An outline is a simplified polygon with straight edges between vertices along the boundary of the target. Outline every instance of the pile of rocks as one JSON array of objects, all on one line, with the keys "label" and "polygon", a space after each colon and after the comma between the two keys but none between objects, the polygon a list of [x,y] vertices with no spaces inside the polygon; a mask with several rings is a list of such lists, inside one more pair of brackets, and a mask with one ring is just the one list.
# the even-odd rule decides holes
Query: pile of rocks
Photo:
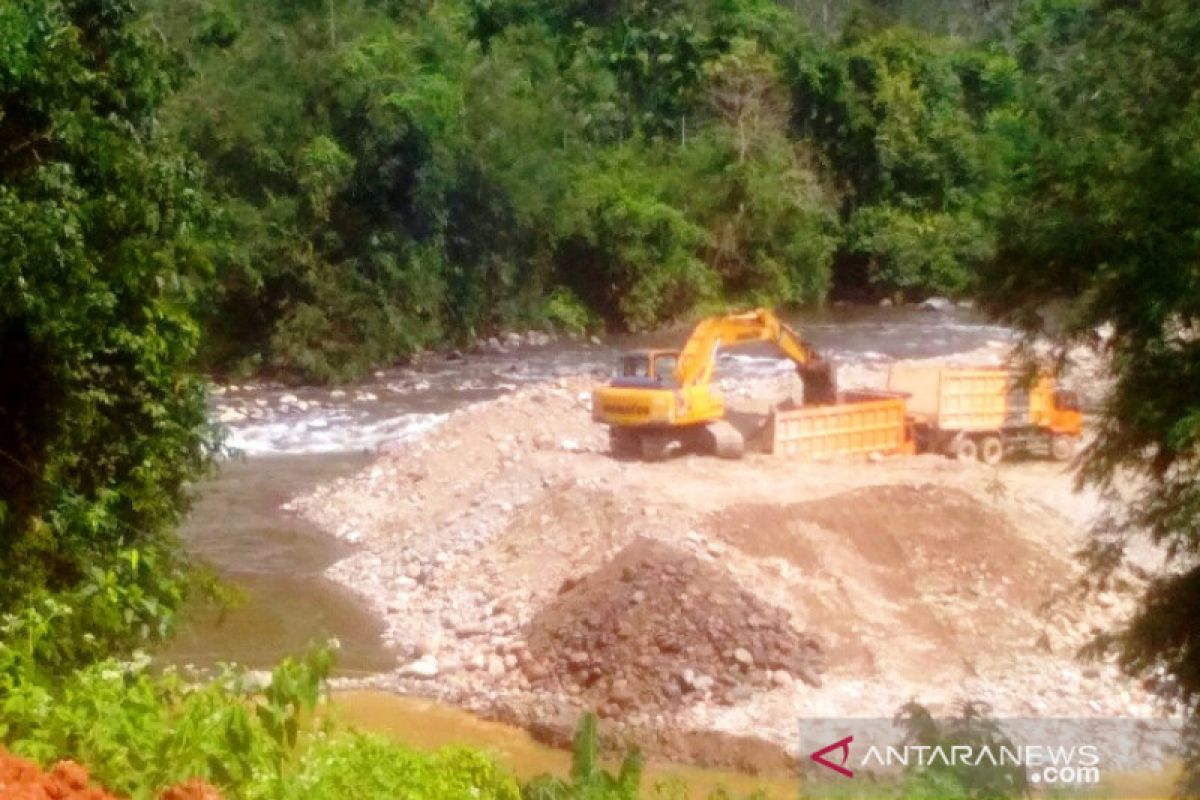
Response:
[{"label": "pile of rocks", "polygon": [[661,541],[639,538],[603,567],[580,580],[566,582],[559,596],[533,619],[526,634],[531,661],[527,676],[536,689],[565,692],[572,700],[609,718],[667,712],[696,701],[730,704],[746,700],[757,690],[801,680],[817,686],[821,647],[814,638],[794,631],[786,613],[747,594],[716,564],[708,564]]}]

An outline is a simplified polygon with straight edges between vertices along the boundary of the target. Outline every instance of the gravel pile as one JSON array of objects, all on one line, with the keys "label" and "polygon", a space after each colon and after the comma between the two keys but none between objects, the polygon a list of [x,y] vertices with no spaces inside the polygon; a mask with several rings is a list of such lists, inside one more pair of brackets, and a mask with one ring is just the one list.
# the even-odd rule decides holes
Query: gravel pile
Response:
[{"label": "gravel pile", "polygon": [[642,538],[628,546],[606,565],[576,582],[567,582],[559,596],[532,620],[526,637],[532,661],[528,676],[535,687],[560,690],[606,717],[669,711],[698,700],[727,705],[747,699],[760,690],[801,680],[817,686],[821,647],[813,637],[794,631],[786,614],[743,591],[717,564],[705,563],[660,541]]}]

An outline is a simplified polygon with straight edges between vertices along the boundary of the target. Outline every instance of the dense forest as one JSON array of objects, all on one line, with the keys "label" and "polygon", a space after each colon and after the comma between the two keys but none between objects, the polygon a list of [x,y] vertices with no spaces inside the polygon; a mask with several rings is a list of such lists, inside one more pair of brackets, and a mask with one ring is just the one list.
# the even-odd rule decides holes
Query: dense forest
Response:
[{"label": "dense forest", "polygon": [[[420,757],[370,738],[305,731],[328,654],[281,665],[271,687],[251,692],[234,673],[201,688],[151,674],[137,652],[165,638],[183,598],[208,586],[181,558],[173,533],[193,483],[220,449],[205,408],[205,375],[235,373],[318,381],[349,379],[434,345],[461,345],[506,328],[549,328],[565,332],[645,329],[721,306],[907,301],[934,294],[974,299],[997,318],[1060,346],[1099,342],[1116,383],[1095,421],[1096,440],[1079,461],[1082,481],[1122,491],[1118,514],[1102,521],[1089,554],[1101,584],[1130,537],[1147,535],[1165,548],[1172,569],[1153,580],[1131,624],[1096,640],[1134,676],[1167,676],[1160,685],[1192,712],[1200,706],[1200,403],[1200,13],[1189,0],[793,0],[4,0],[0,11],[0,743],[47,763],[65,755],[85,760],[116,789],[142,798],[187,775],[204,775],[235,797],[344,797],[386,791],[452,798],[488,782],[488,797],[518,798],[521,789],[476,752]],[[588,756],[575,777],[595,789],[542,788],[527,797],[632,797],[623,778],[602,773]],[[1200,792],[1200,758],[1183,776]]]},{"label": "dense forest", "polygon": [[206,253],[216,273],[201,308],[207,365],[220,370],[265,371],[309,380],[342,379],[440,342],[464,343],[506,327],[644,329],[721,304],[819,304],[832,296],[868,300],[965,293],[996,252],[996,229],[1016,162],[1029,137],[1022,70],[1072,8],[1044,2],[1015,11],[972,2],[961,8],[899,3],[778,5],[770,0],[687,0],[616,2],[322,0],[154,2],[140,24],[170,42],[179,89],[162,112],[163,128],[204,175]]}]

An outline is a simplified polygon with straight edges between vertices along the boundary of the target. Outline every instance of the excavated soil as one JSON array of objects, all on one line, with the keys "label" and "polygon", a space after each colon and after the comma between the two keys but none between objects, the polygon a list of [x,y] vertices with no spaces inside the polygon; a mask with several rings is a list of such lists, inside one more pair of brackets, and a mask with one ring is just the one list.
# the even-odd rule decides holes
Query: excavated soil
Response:
[{"label": "excavated soil", "polygon": [[[45,772],[32,761],[12,755],[0,746],[0,797],[4,800],[119,800],[115,796],[100,788],[93,787],[86,767],[72,761],[61,761]],[[161,794],[160,800],[222,800],[220,793],[213,786],[198,780],[192,780],[169,788]]]},{"label": "excavated soil", "polygon": [[[1006,515],[959,488],[924,483],[866,487],[800,503],[774,505],[761,503],[737,505],[708,516],[702,529],[757,559],[781,558],[809,580],[796,584],[791,600],[807,610],[812,628],[828,631],[830,664],[869,673],[880,671],[878,642],[900,634],[904,639],[903,650],[957,655],[969,673],[972,660],[990,653],[1019,652],[1036,643],[1028,632],[1041,629],[1039,614],[1066,587],[1053,579],[1072,570],[1061,553],[1039,547],[1023,538]],[[916,660],[896,667],[915,676],[926,674],[927,666]]]},{"label": "excavated soil", "polygon": [[608,717],[619,717],[633,710],[656,713],[673,710],[697,698],[725,705],[796,677],[817,685],[820,647],[815,639],[795,632],[786,614],[745,592],[721,570],[662,542],[639,538],[603,567],[579,581],[565,584],[559,596],[536,615],[526,632],[532,668],[525,670],[535,691],[558,688]]},{"label": "excavated soil", "polygon": [[[1151,697],[1110,663],[1081,663],[1075,654],[1096,632],[1129,614],[1140,580],[1130,575],[1120,589],[1082,598],[1075,590],[1080,569],[1074,558],[1099,499],[1074,493],[1071,474],[1063,465],[1029,459],[992,468],[930,455],[812,463],[753,453],[736,462],[691,455],[653,464],[617,461],[608,454],[606,431],[589,419],[589,378],[534,385],[454,413],[423,439],[396,446],[356,477],[335,481],[289,506],[359,548],[327,573],[365,598],[386,623],[386,641],[397,655],[395,672],[358,681],[362,685],[422,694],[558,735],[589,708],[658,754],[717,762],[730,741],[747,741],[749,750],[795,747],[796,716],[889,716],[912,698],[938,712],[966,699],[989,703],[999,716],[1147,716],[1156,713]],[[727,388],[732,404],[753,408],[789,395],[787,380]],[[723,737],[726,746],[704,747],[702,736]]]},{"label": "excavated soil", "polygon": [[33,762],[13,756],[0,748],[0,796],[8,800],[117,800],[114,796],[98,788],[91,787],[87,770],[75,762],[65,761],[57,763],[45,773]]}]

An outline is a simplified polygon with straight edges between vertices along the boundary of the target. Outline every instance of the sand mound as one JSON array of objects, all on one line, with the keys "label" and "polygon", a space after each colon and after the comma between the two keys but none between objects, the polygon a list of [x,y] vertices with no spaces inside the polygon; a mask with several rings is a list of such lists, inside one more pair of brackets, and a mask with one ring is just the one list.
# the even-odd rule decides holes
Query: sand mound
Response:
[{"label": "sand mound", "polygon": [[903,675],[915,680],[977,670],[977,665],[1033,650],[1048,630],[1045,609],[1065,591],[1073,571],[1067,555],[1032,542],[997,508],[957,487],[918,483],[873,485],[791,504],[740,504],[709,515],[702,529],[755,559],[780,559],[793,568],[786,606],[797,609],[803,625],[826,632],[828,663],[846,673]]},{"label": "sand mound", "polygon": [[785,613],[753,598],[718,568],[663,543],[642,538],[627,547],[611,562],[576,583],[567,583],[559,597],[534,618],[527,634],[529,651],[542,667],[533,685],[559,688],[605,715],[615,717],[633,711],[662,711],[702,698],[725,704],[749,697],[755,690],[800,679],[815,684],[820,647],[814,638],[795,632]]}]

